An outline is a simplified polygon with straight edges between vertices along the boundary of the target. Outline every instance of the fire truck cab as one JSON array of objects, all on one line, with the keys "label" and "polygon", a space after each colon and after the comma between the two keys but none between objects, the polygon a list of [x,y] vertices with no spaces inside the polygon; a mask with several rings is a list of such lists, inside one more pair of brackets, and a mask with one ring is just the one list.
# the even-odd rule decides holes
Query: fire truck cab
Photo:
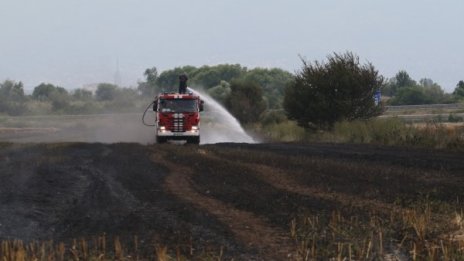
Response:
[{"label": "fire truck cab", "polygon": [[178,93],[163,93],[157,96],[156,96],[153,105],[153,110],[155,113],[155,133],[157,143],[164,143],[169,140],[184,140],[188,143],[196,144],[200,144],[200,112],[203,111],[203,102],[198,95],[191,93],[180,94]]}]

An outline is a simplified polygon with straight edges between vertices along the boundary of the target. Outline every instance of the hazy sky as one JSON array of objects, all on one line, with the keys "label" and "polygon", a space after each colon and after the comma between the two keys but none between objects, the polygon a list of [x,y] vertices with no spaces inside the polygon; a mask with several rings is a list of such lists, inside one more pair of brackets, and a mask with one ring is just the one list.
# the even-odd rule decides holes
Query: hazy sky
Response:
[{"label": "hazy sky", "polygon": [[416,81],[426,76],[437,82],[448,91],[452,91],[459,80],[464,80],[464,0],[302,0],[52,0],[0,0],[0,81],[10,79],[24,82],[27,88],[31,89],[43,81],[72,89],[87,84],[102,82],[113,82],[118,60],[123,84],[135,86],[138,79],[143,79],[143,72],[146,68],[156,66],[160,71],[183,65],[212,65],[222,63],[237,63],[249,67],[279,67],[293,72],[301,66],[299,54],[310,60],[320,60],[332,52],[352,51],[359,55],[362,61],[370,61],[385,77],[392,77],[401,69],[407,70]]}]

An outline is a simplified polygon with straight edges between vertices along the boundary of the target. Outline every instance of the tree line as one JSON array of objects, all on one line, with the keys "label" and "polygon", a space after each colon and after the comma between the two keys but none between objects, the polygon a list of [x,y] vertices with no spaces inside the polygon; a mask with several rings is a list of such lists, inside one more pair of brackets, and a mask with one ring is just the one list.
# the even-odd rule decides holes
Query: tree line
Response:
[{"label": "tree line", "polygon": [[[350,52],[340,54],[336,53],[328,56],[326,61],[307,61],[302,59],[303,66],[295,77],[295,81],[287,87],[284,98],[284,108],[288,119],[296,121],[298,125],[307,129],[331,130],[336,122],[368,119],[380,115],[384,110],[384,105],[407,105],[460,102],[464,100],[464,82],[460,81],[452,94],[447,94],[439,85],[428,78],[423,78],[418,83],[412,79],[406,71],[401,70],[391,79],[385,79],[371,63],[361,64],[358,56]],[[382,100],[376,100],[377,93],[383,93],[387,98]]]},{"label": "tree line", "polygon": [[0,86],[0,114],[12,116],[29,115],[58,114],[83,114],[104,113],[113,111],[122,112],[132,111],[139,106],[140,108],[138,91],[132,88],[122,88],[113,84],[105,83],[99,83],[95,92],[81,88],[69,91],[65,88],[48,83],[42,83],[34,88],[32,94],[25,95],[23,83],[10,80],[5,80]]},{"label": "tree line", "polygon": [[178,81],[179,74],[186,74],[189,78],[189,85],[193,87],[202,89],[208,92],[208,94],[223,104],[228,104],[227,100],[230,95],[235,93],[237,88],[243,90],[243,85],[250,85],[250,88],[257,88],[263,98],[267,109],[281,109],[285,87],[293,80],[294,75],[287,71],[277,68],[259,68],[249,69],[238,64],[220,64],[222,65],[197,67],[189,66],[177,67],[173,69],[164,71],[158,75],[157,67],[150,68],[145,71],[146,82],[139,84],[139,90],[146,95],[152,95],[161,92],[177,91]]},{"label": "tree line", "polygon": [[42,83],[35,87],[30,95],[25,94],[22,82],[7,80],[0,84],[0,114],[13,116],[26,115],[53,114],[84,114],[118,112],[136,112],[142,110],[155,95],[161,92],[176,92],[178,87],[178,78],[180,74],[185,73],[189,76],[189,85],[202,90],[206,92],[238,116],[239,120],[243,123],[255,122],[259,120],[263,112],[268,109],[282,109],[282,103],[285,88],[289,82],[293,80],[293,74],[278,68],[257,68],[249,69],[237,64],[220,64],[222,65],[197,67],[191,66],[184,66],[164,71],[159,74],[156,67],[149,68],[144,71],[144,80],[137,83],[136,88],[127,88],[108,83],[99,83],[93,91],[81,88],[70,91],[62,87],[47,83]]},{"label": "tree line", "polygon": [[387,100],[389,105],[410,105],[429,104],[452,103],[461,101],[464,97],[464,81],[459,81],[453,93],[445,93],[442,87],[431,79],[427,78],[422,78],[417,82],[411,78],[407,72],[401,69],[394,77],[386,81],[382,87],[382,94],[392,99]]},{"label": "tree line", "polygon": [[[249,69],[238,64],[223,64],[212,66],[185,66],[159,72],[156,67],[148,68],[143,72],[144,80],[139,82],[135,88],[127,88],[108,83],[100,83],[94,91],[80,88],[70,91],[62,87],[47,83],[42,83],[34,88],[32,94],[26,96],[22,83],[10,80],[0,83],[0,114],[15,116],[20,115],[49,114],[82,114],[139,111],[159,92],[177,92],[179,74],[187,74],[189,78],[189,85],[197,89],[201,89],[221,103],[242,123],[247,124],[251,123],[272,124],[288,120],[293,120],[306,129],[330,129],[336,121],[346,120],[365,119],[381,114],[385,104],[397,105],[410,104],[445,103],[464,101],[464,82],[460,80],[453,93],[447,94],[438,84],[427,78],[415,82],[406,71],[399,71],[392,79],[385,79],[371,63],[361,64],[358,56],[350,52],[330,54],[325,61],[309,61],[301,59],[302,65],[299,71],[293,73],[277,68],[257,68]],[[377,104],[373,98],[378,91],[388,98]]]}]

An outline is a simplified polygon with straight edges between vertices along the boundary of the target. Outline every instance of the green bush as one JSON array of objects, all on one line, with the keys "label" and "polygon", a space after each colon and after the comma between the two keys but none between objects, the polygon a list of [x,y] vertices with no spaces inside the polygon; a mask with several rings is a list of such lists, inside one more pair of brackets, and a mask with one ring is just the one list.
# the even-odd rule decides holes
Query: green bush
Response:
[{"label": "green bush", "polygon": [[241,123],[245,124],[258,122],[262,113],[266,110],[266,105],[263,98],[263,92],[261,86],[254,82],[250,82],[239,80],[235,80],[231,82],[230,87],[231,91],[225,102],[227,108]]},{"label": "green bush", "polygon": [[353,53],[348,52],[341,54],[336,54],[327,57],[327,62],[309,62],[302,60],[303,64],[302,69],[297,73],[293,82],[286,87],[283,105],[289,119],[297,121],[298,125],[310,130],[331,130],[336,122],[344,120],[352,121],[358,119],[368,119],[381,114],[382,108],[375,104],[374,95],[383,82],[383,78],[374,67],[371,63],[361,64],[359,57]]},{"label": "green bush", "polygon": [[274,124],[278,124],[287,121],[287,118],[284,111],[282,110],[271,110],[269,111],[265,111],[263,114],[260,122],[265,126]]},{"label": "green bush", "polygon": [[463,117],[459,116],[455,114],[451,113],[452,114],[449,114],[448,118],[448,122],[452,122],[453,123],[458,122],[462,122],[464,121]]},{"label": "green bush", "polygon": [[389,119],[383,119],[361,120],[350,122],[344,121],[336,123],[334,129],[331,134],[338,140],[355,143],[376,143],[390,145],[398,143],[399,140],[404,138],[410,133],[410,127],[406,126],[400,119],[394,118]]},{"label": "green bush", "polygon": [[266,125],[259,124],[258,126],[259,127],[255,126],[253,131],[258,133],[262,135],[265,140],[276,141],[282,141],[286,142],[293,141],[301,141],[306,140],[307,133],[304,128],[297,125],[296,122],[287,120],[278,123],[274,123]]}]

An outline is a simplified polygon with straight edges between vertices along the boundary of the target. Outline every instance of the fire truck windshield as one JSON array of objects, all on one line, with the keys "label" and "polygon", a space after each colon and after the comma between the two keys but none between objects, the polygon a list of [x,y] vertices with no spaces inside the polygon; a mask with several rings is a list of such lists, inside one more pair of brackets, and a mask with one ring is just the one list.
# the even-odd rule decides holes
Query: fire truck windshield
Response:
[{"label": "fire truck windshield", "polygon": [[198,110],[197,101],[192,99],[161,99],[159,103],[159,111],[164,112],[198,112]]}]

